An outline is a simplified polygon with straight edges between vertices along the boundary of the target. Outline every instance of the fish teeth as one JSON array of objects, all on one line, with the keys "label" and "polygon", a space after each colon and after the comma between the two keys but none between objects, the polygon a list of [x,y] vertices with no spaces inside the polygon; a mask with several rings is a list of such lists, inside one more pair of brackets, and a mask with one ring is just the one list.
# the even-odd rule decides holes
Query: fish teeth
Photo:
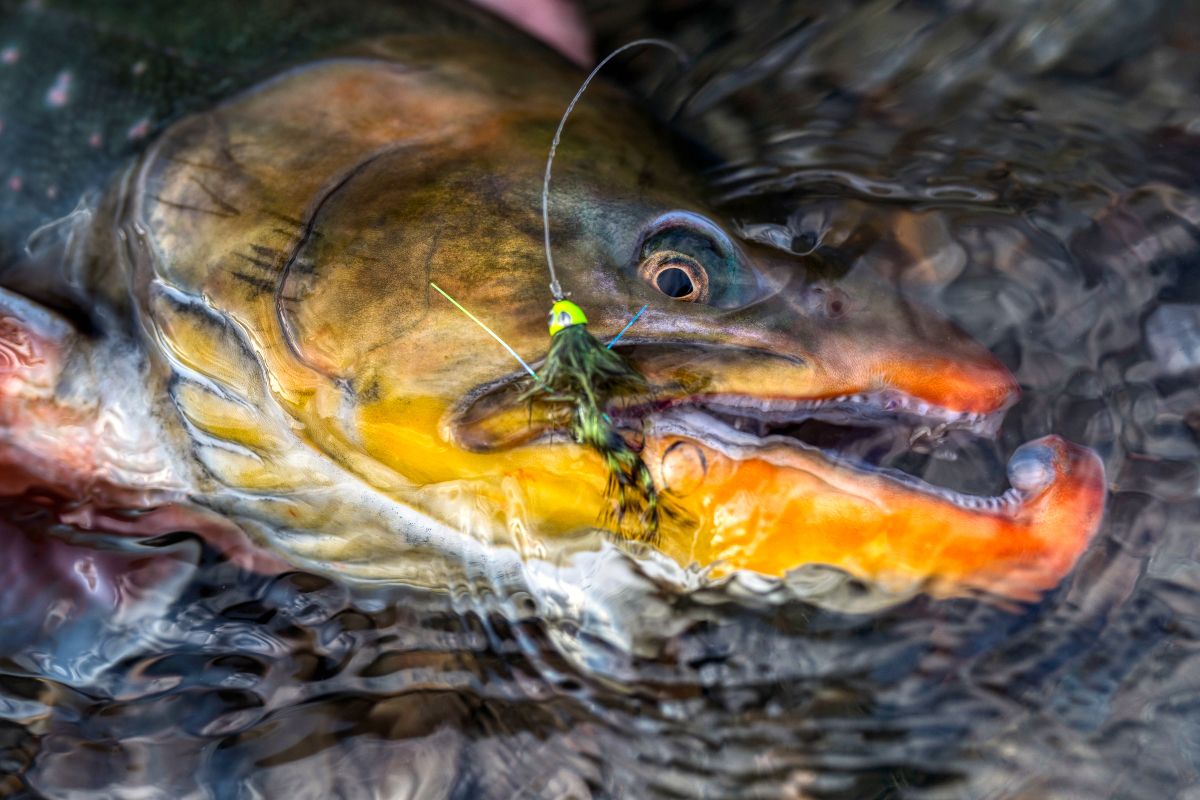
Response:
[{"label": "fish teeth", "polygon": [[1018,506],[1023,499],[1022,493],[1014,489],[1010,489],[1001,495],[988,497],[968,495],[944,489],[936,493],[958,506],[972,510],[988,511],[996,513],[1013,510]]},{"label": "fish teeth", "polygon": [[909,438],[909,443],[910,447],[931,436],[931,429],[927,426],[920,426],[913,431]]},{"label": "fish teeth", "polygon": [[999,418],[991,414],[945,409],[891,390],[882,390],[839,395],[816,399],[758,398],[745,395],[715,395],[702,400],[701,404],[710,406],[717,411],[723,409],[734,412],[749,410],[765,416],[773,424],[796,421],[798,417],[828,411],[854,413],[877,411],[887,413],[906,414],[921,418],[922,427],[912,433],[910,441],[925,440],[936,443],[952,430],[967,430],[984,436],[993,430]]}]

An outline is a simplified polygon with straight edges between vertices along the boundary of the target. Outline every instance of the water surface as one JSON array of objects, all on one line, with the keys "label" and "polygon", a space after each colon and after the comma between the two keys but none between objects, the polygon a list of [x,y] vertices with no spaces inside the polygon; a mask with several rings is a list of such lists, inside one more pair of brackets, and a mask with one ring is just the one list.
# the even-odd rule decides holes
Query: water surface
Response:
[{"label": "water surface", "polygon": [[[3,501],[3,533],[42,553],[45,575],[4,575],[5,582],[42,588],[20,608],[0,606],[0,793],[23,797],[275,797],[1200,798],[1200,385],[1200,15],[1182,3],[955,2],[745,2],[591,3],[602,45],[652,33],[674,37],[698,56],[684,80],[635,61],[626,71],[718,155],[713,188],[747,235],[789,250],[866,260],[900,289],[951,317],[1005,361],[1024,389],[995,443],[962,443],[951,459],[864,438],[850,446],[941,485],[985,493],[1003,488],[1003,462],[1020,443],[1053,432],[1098,450],[1112,484],[1105,524],[1071,577],[1037,603],[885,596],[831,571],[807,568],[783,585],[747,577],[683,592],[610,547],[567,564],[475,568],[444,591],[348,586],[302,572],[268,577],[242,571],[185,530],[144,541],[84,534],[56,522],[51,503],[34,496]],[[116,590],[94,576],[128,575]]]}]

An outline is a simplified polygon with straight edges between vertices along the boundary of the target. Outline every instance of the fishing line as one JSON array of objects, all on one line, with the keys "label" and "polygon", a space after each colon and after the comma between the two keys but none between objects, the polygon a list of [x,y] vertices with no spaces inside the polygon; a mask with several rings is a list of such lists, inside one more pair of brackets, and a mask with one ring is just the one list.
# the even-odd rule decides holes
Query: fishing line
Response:
[{"label": "fishing line", "polygon": [[434,282],[430,280],[430,285],[470,319],[485,331],[510,353],[535,380],[541,380],[532,367],[504,340],[488,326],[480,320]]},{"label": "fishing line", "polygon": [[[486,331],[487,335],[499,342],[501,347],[508,351],[511,356],[536,380],[541,380],[534,371],[515,349],[496,332],[486,325],[483,320],[471,313],[444,289],[430,280],[431,287],[438,290],[438,293],[454,304],[455,308],[467,315],[468,319]],[[624,336],[646,309],[650,307],[650,302],[637,309],[637,313],[625,325],[616,336],[612,337],[612,341],[605,345],[605,350],[611,350],[613,345],[620,341],[620,337]]]},{"label": "fishing line", "polygon": [[587,329],[588,319],[582,309],[566,297],[558,278],[551,248],[548,205],[553,162],[567,120],[596,74],[616,56],[635,47],[652,46],[670,50],[683,64],[687,61],[685,53],[673,43],[658,39],[640,39],[623,45],[602,59],[583,81],[559,121],[548,152],[541,194],[544,245],[553,301],[547,326],[552,341],[539,375],[501,337],[432,281],[430,285],[505,348],[535,380],[523,394],[523,400],[544,402],[555,419],[572,434],[575,441],[596,451],[608,472],[607,493],[614,502],[603,516],[615,523],[619,532],[648,543],[656,543],[663,518],[676,518],[678,512],[661,497],[651,475],[638,450],[625,439],[608,411],[615,400],[644,398],[652,391],[645,378],[613,347],[649,307],[646,303],[605,347]]},{"label": "fishing line", "polygon": [[551,280],[550,289],[555,301],[562,301],[566,297],[558,280],[552,254],[548,208],[548,200],[552,166],[564,127],[573,110],[592,80],[608,62],[620,54],[632,48],[643,46],[654,46],[661,47],[675,54],[681,64],[687,63],[687,55],[680,47],[668,41],[655,38],[646,38],[633,41],[619,47],[610,53],[596,65],[583,82],[566,109],[560,120],[551,144],[546,165],[541,197],[545,250],[548,268]]},{"label": "fishing line", "polygon": [[588,319],[582,308],[567,298],[556,273],[551,244],[549,220],[549,192],[553,163],[565,124],[591,81],[613,58],[635,47],[650,46],[666,48],[685,63],[686,55],[675,44],[659,39],[640,39],[623,45],[602,59],[584,80],[559,120],[548,154],[542,188],[543,238],[553,300],[547,327],[552,341],[541,370],[541,381],[524,394],[525,399],[543,401],[578,441],[598,454],[608,471],[607,493],[614,502],[604,516],[622,533],[648,543],[656,543],[663,518],[676,515],[660,494],[638,449],[628,441],[607,410],[622,399],[635,404],[652,392],[644,376],[618,352],[610,348],[646,310],[645,305],[606,348],[587,329]]}]

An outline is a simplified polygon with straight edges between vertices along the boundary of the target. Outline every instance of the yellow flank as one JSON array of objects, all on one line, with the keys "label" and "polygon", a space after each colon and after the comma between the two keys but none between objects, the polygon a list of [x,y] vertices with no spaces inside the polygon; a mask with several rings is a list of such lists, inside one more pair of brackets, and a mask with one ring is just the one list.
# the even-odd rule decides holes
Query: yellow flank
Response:
[{"label": "yellow flank", "polygon": [[569,532],[597,526],[609,501],[605,493],[606,473],[598,457],[590,450],[564,440],[561,433],[553,444],[519,447],[498,452],[472,453],[450,443],[437,434],[446,407],[432,398],[408,398],[401,401],[365,405],[358,412],[358,436],[366,453],[418,485],[437,485],[469,480],[475,493],[484,493],[494,502],[499,503],[518,486],[524,509],[541,533]]}]

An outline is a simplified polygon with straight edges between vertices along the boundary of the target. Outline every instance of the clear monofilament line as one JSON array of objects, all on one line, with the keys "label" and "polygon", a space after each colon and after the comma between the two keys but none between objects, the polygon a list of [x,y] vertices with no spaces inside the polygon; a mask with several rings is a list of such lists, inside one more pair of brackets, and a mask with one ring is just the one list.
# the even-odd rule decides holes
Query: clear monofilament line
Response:
[{"label": "clear monofilament line", "polygon": [[551,144],[546,165],[542,194],[542,210],[545,248],[547,263],[551,280],[550,285],[551,293],[556,301],[564,299],[564,293],[557,277],[551,249],[550,232],[548,213],[548,198],[552,166],[565,124],[577,103],[592,80],[607,63],[618,55],[632,48],[640,46],[656,46],[665,48],[675,54],[681,63],[686,63],[687,57],[683,50],[669,41],[653,38],[646,38],[633,41],[621,46],[610,53],[596,65],[586,78],[569,104],[560,120]]},{"label": "clear monofilament line", "polygon": [[531,366],[506,342],[488,326],[480,320],[451,296],[435,283],[431,281],[430,285],[458,309],[474,322],[493,338],[513,356],[532,377],[540,382],[540,378]]}]

